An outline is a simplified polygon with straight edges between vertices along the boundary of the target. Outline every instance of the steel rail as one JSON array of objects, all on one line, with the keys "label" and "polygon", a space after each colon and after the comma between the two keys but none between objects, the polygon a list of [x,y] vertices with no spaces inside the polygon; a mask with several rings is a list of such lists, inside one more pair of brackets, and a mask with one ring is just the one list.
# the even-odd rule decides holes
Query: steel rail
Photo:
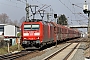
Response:
[{"label": "steel rail", "polygon": [[63,60],[67,60],[69,57],[79,44],[79,42],[69,53]]},{"label": "steel rail", "polygon": [[[62,48],[48,56],[41,60],[49,60],[59,53],[61,52],[68,47],[74,43],[70,43],[70,44]],[[67,60],[68,58],[72,53],[79,44],[79,42],[69,53],[63,60]]]},{"label": "steel rail", "polygon": [[48,56],[41,60],[48,60],[52,58],[54,56],[62,51],[72,44],[71,42],[69,45],[67,45],[60,49]]},{"label": "steel rail", "polygon": [[11,60],[21,57],[25,56],[25,55],[35,52],[33,51],[20,51],[22,52],[12,53],[0,56],[0,60],[7,60],[5,59],[9,60],[7,59]]}]

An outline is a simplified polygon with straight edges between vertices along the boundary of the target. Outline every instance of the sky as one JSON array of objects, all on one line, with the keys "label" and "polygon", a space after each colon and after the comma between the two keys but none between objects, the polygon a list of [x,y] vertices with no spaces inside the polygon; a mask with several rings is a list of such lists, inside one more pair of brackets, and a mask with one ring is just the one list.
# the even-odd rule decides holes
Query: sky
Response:
[{"label": "sky", "polygon": [[[68,24],[71,25],[77,25],[82,24],[80,25],[85,24],[86,25],[88,21],[87,18],[89,17],[87,15],[83,13],[83,9],[84,1],[86,0],[27,0],[30,5],[36,5],[40,6],[36,9],[40,9],[44,4],[46,8],[47,7],[49,7],[45,9],[45,13],[50,13],[50,12],[54,14],[58,14],[58,16],[62,15],[63,14],[67,17],[68,21]],[[24,16],[26,16],[25,6],[26,6],[25,0],[18,1],[16,0],[0,0],[0,14],[5,13],[8,15],[11,20],[19,20]],[[86,1],[89,3],[90,3],[90,1],[88,0]],[[86,32],[86,29],[82,29],[80,30],[85,30]],[[87,4],[89,5],[90,5],[90,4]],[[75,5],[72,5],[73,4]]]}]

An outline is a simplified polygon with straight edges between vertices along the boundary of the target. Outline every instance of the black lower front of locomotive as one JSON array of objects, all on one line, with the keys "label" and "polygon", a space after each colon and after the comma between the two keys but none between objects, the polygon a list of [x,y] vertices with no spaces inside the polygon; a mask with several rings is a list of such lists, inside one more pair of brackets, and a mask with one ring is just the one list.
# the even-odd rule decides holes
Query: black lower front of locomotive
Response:
[{"label": "black lower front of locomotive", "polygon": [[33,41],[23,41],[22,43],[22,47],[26,49],[26,48],[35,49],[33,48],[37,49],[40,49],[41,48],[41,44],[39,40],[34,40],[36,41],[31,40]]}]

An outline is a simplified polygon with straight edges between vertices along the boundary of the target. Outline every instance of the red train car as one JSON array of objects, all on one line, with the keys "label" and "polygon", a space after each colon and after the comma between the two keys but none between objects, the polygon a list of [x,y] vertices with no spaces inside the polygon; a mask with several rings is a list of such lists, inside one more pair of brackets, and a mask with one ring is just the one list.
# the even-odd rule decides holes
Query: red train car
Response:
[{"label": "red train car", "polygon": [[43,45],[53,42],[54,38],[53,34],[54,35],[53,29],[54,31],[54,28],[52,24],[50,23],[45,22],[41,21],[38,22],[23,22],[21,26],[21,40],[22,42],[21,43],[24,48],[29,47],[37,48],[41,48]]},{"label": "red train car", "polygon": [[[52,22],[56,28],[56,33],[54,33],[56,39],[54,40],[60,41],[64,41],[68,39],[70,39],[77,38],[81,36],[81,34],[78,30],[72,29],[62,25],[57,24],[53,22]],[[54,31],[55,31],[55,30],[54,29]]]}]

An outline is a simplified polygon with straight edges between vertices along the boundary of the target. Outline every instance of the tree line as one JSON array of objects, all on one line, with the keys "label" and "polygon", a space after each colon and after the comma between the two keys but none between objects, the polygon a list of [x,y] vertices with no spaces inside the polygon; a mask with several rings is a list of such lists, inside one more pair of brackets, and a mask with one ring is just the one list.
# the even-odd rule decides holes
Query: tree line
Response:
[{"label": "tree line", "polygon": [[64,14],[59,16],[58,15],[57,24],[64,25],[68,25],[67,19],[65,15]]},{"label": "tree line", "polygon": [[0,24],[6,24],[15,25],[20,27],[21,24],[24,20],[25,22],[25,17],[24,16],[19,20],[11,20],[9,16],[5,13],[1,13],[3,14],[0,14]]},{"label": "tree line", "polygon": [[[25,21],[25,16],[24,16],[19,20],[11,20],[7,14],[6,13],[2,13],[1,15],[0,13],[0,24],[6,24],[15,25],[20,27],[22,22]],[[58,15],[57,24],[64,25],[68,25],[66,16],[64,14],[59,16]]]}]

